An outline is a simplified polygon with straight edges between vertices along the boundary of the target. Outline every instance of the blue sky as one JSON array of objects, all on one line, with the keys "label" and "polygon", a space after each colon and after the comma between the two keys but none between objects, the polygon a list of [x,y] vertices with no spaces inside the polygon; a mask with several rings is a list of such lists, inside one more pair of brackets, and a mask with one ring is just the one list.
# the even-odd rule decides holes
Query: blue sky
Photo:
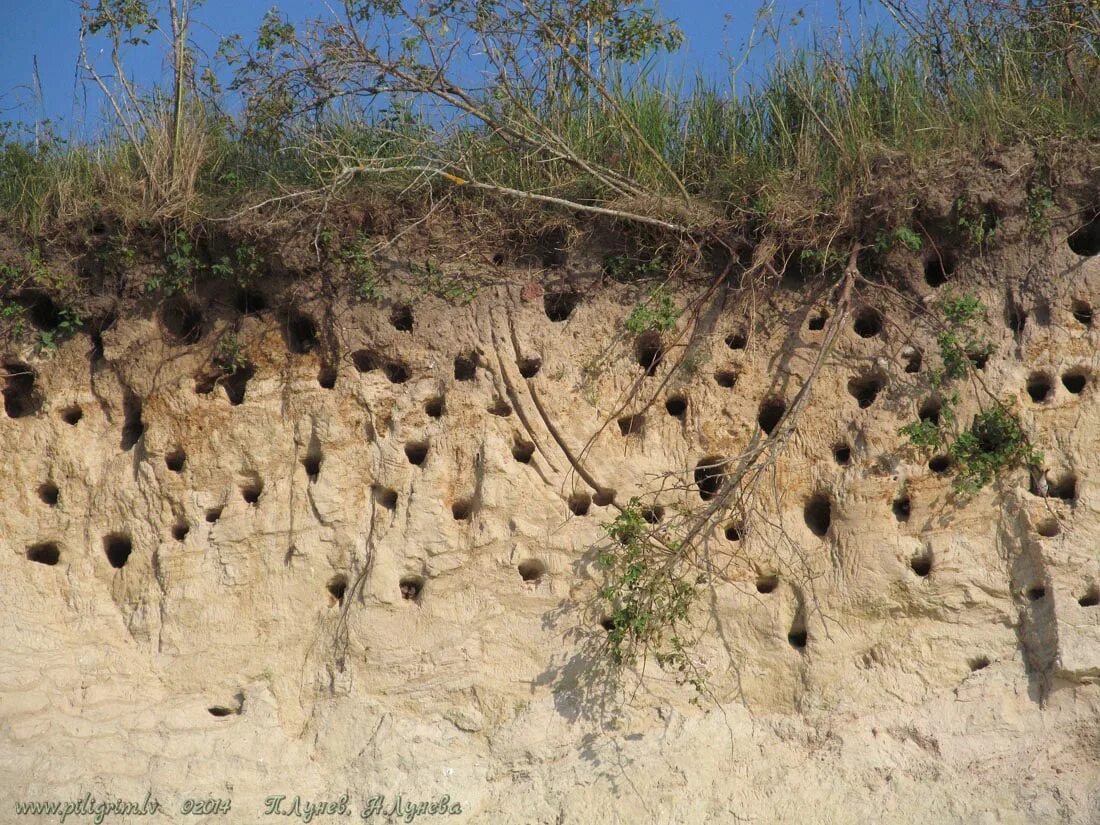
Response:
[{"label": "blue sky", "polygon": [[[78,53],[79,8],[75,0],[0,0],[0,121],[32,123],[44,116],[60,124],[62,133],[73,130],[86,135],[94,134],[101,106],[90,85],[86,95],[76,65]],[[752,0],[717,3],[704,0],[667,0],[659,5],[665,15],[676,19],[686,35],[686,44],[668,68],[689,78],[698,73],[715,80],[724,80],[728,73],[724,54],[739,54],[753,26],[759,4]],[[328,14],[324,0],[210,0],[198,10],[196,38],[202,48],[213,51],[220,37],[237,32],[247,39],[254,33],[263,14],[274,5],[293,21]],[[791,21],[803,9],[802,22],[793,30],[801,40],[823,33],[836,23],[837,0],[776,0],[776,19]],[[138,82],[149,83],[163,76],[165,68],[149,49],[131,65]],[[765,49],[756,53],[743,74],[745,79],[764,68],[771,54]],[[842,0],[850,13],[858,12],[863,4],[858,0]],[[36,90],[34,66],[37,59],[40,93]]]}]

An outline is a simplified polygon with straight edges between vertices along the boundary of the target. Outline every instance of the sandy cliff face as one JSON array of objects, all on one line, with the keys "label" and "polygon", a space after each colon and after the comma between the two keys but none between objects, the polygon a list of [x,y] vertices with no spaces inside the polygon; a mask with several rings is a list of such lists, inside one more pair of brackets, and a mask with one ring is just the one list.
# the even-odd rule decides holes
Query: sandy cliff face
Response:
[{"label": "sandy cliff face", "polygon": [[[594,678],[578,631],[599,625],[583,608],[601,580],[593,549],[616,506],[637,495],[662,515],[699,502],[691,471],[707,457],[736,457],[760,432],[761,411],[791,403],[824,337],[821,297],[788,285],[754,296],[724,288],[707,301],[688,367],[670,377],[673,350],[644,379],[645,346],[621,332],[636,293],[535,272],[507,284],[483,283],[474,301],[459,306],[398,283],[383,305],[323,301],[307,289],[246,299],[215,287],[151,316],[123,316],[95,342],[79,335],[48,356],[11,350],[0,435],[7,447],[0,490],[0,617],[0,820],[58,821],[14,812],[21,801],[156,797],[167,813],[106,821],[263,822],[266,797],[317,802],[348,796],[349,815],[380,821],[396,802],[448,802],[426,821],[545,823],[679,822],[1084,823],[1100,822],[1100,520],[1096,341],[1100,262],[1061,247],[1053,259],[963,259],[945,285],[928,286],[913,263],[916,299],[963,284],[984,300],[993,352],[978,375],[995,394],[1014,402],[1049,471],[1038,483],[1021,470],[966,503],[897,433],[931,397],[924,379],[937,350],[892,292],[865,288],[823,367],[798,433],[777,465],[757,520],[717,530],[706,545],[719,574],[704,590],[698,651],[710,675],[705,698],[654,666],[625,704]],[[204,818],[182,815],[189,798],[231,799],[230,811]],[[213,360],[238,344],[242,369],[230,375]],[[313,821],[351,821],[330,809]],[[650,406],[627,397],[637,383]]]}]

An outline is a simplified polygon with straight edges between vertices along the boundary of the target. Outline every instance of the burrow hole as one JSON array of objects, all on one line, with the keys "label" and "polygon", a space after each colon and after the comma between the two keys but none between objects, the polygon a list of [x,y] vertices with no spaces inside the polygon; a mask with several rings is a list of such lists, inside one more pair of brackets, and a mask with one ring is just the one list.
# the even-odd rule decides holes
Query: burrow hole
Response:
[{"label": "burrow hole", "polygon": [[801,652],[806,648],[808,641],[808,633],[801,620],[798,620],[788,633],[788,643],[795,649]]},{"label": "burrow hole", "polygon": [[184,541],[190,531],[188,524],[181,520],[175,523],[172,528],[172,535],[173,539],[180,542]]},{"label": "burrow hole", "polygon": [[415,466],[422,466],[427,456],[429,448],[428,442],[424,441],[415,441],[406,443],[404,450],[407,459],[409,463]]},{"label": "burrow hole", "polygon": [[894,500],[892,504],[892,512],[897,522],[904,523],[909,520],[911,513],[911,499],[907,494],[903,494]]},{"label": "burrow hole", "polygon": [[263,311],[267,308],[267,302],[263,293],[255,289],[245,288],[237,289],[234,299],[234,305],[237,312],[242,315],[252,315],[257,314]]},{"label": "burrow hole", "polygon": [[926,577],[931,573],[933,565],[933,557],[930,549],[926,549],[921,552],[913,556],[910,561],[910,567],[914,574],[922,578]]},{"label": "burrow hole", "polygon": [[646,507],[641,510],[641,516],[646,523],[653,525],[660,523],[664,517],[664,508],[658,505],[654,505]]},{"label": "burrow hole", "polygon": [[218,506],[207,509],[205,513],[205,521],[210,524],[216,523],[220,519],[224,507]]},{"label": "burrow hole", "polygon": [[445,411],[445,402],[443,396],[434,396],[426,401],[424,405],[425,413],[432,418],[438,418],[442,417]]},{"label": "burrow hole", "polygon": [[885,377],[879,373],[871,373],[862,376],[850,379],[848,383],[848,390],[851,396],[856,399],[858,406],[864,409],[870,407],[875,401],[885,385]]},{"label": "burrow hole", "polygon": [[729,522],[724,526],[723,533],[726,540],[732,542],[740,542],[743,536],[743,525],[738,521]]},{"label": "burrow hole", "polygon": [[535,377],[541,369],[542,362],[540,357],[526,357],[519,360],[518,364],[519,372],[523,378],[528,379]]},{"label": "burrow hole", "polygon": [[1093,316],[1092,306],[1086,301],[1079,299],[1073,302],[1072,307],[1072,315],[1076,321],[1086,327],[1091,327]]},{"label": "burrow hole", "polygon": [[292,313],[287,319],[285,327],[285,334],[286,346],[291,353],[303,355],[312,351],[318,343],[318,335],[316,323],[310,316],[302,313]]},{"label": "burrow hole", "polygon": [[1065,472],[1054,481],[1048,481],[1048,496],[1071,502],[1076,500],[1077,494],[1077,476],[1071,472]]},{"label": "burrow hole", "polygon": [[608,507],[615,503],[616,491],[610,488],[598,488],[592,499],[594,505],[602,507]]},{"label": "burrow hole", "polygon": [[499,417],[509,417],[512,413],[512,407],[503,399],[498,397],[494,401],[487,409],[488,412],[493,415]]},{"label": "burrow hole", "polygon": [[310,482],[314,482],[318,479],[322,462],[322,455],[319,451],[309,450],[302,460],[302,464],[306,472]]},{"label": "burrow hole", "polygon": [[713,375],[718,386],[725,388],[733,388],[736,384],[738,376],[736,372],[729,370],[719,370]]},{"label": "burrow hole", "polygon": [[1061,530],[1058,520],[1054,518],[1047,518],[1040,521],[1036,526],[1036,530],[1039,536],[1047,538],[1052,538],[1058,536]]},{"label": "burrow hole", "polygon": [[175,473],[179,473],[183,471],[186,461],[186,452],[181,448],[177,447],[165,455],[165,465],[168,470]]},{"label": "burrow hole", "polygon": [[755,586],[758,593],[767,594],[774,592],[778,586],[778,576],[774,574],[760,575],[756,580]]},{"label": "burrow hole", "polygon": [[663,357],[663,351],[660,337],[656,332],[650,331],[638,336],[635,342],[635,354],[637,362],[645,371],[647,377],[654,374]]},{"label": "burrow hole", "polygon": [[904,372],[911,374],[919,373],[922,365],[922,354],[920,350],[913,347],[905,347],[901,352],[901,357],[905,363]]},{"label": "burrow hole", "polygon": [[928,423],[939,426],[942,409],[942,401],[939,397],[933,396],[924,400],[918,410],[918,417],[921,422]]},{"label": "burrow hole", "polygon": [[176,297],[165,302],[162,306],[160,314],[161,323],[166,332],[177,341],[181,343],[192,344],[198,342],[202,336],[203,316],[198,307],[189,301],[181,297]]},{"label": "burrow hole", "polygon": [[804,506],[804,519],[807,526],[813,534],[819,537],[825,537],[831,525],[832,515],[832,507],[830,498],[821,492],[809,497]]},{"label": "burrow hole", "polygon": [[10,418],[19,418],[33,415],[38,412],[41,406],[41,399],[35,387],[36,373],[29,365],[21,362],[7,362],[4,366],[6,374],[5,384],[3,391],[5,411]]},{"label": "burrow hole", "polygon": [[60,557],[60,550],[58,544],[51,542],[33,544],[26,550],[26,558],[33,562],[51,566],[58,564]]},{"label": "burrow hole", "polygon": [[530,462],[535,451],[535,445],[517,436],[514,439],[512,449],[512,456],[518,462],[525,464]]},{"label": "burrow hole", "polygon": [[351,353],[352,364],[359,373],[368,373],[378,368],[378,364],[374,355],[370,350],[362,349]]},{"label": "burrow hole", "polygon": [[471,518],[472,510],[472,501],[466,498],[462,498],[455,501],[452,505],[451,509],[454,520],[459,521],[467,521]]},{"label": "burrow hole", "polygon": [[615,629],[615,619],[611,616],[604,616],[600,621],[600,625],[602,629],[609,633]]},{"label": "burrow hole", "polygon": [[725,342],[728,348],[732,350],[738,350],[745,349],[747,345],[747,333],[743,330],[738,330],[725,338]]},{"label": "burrow hole", "polygon": [[668,398],[665,405],[666,411],[669,415],[678,418],[683,418],[686,412],[687,406],[687,400],[685,396],[681,395],[673,395]]},{"label": "burrow hole", "polygon": [[851,462],[851,447],[846,443],[842,442],[834,445],[832,449],[833,458],[836,463],[841,466],[848,466]]},{"label": "burrow hole", "polygon": [[409,372],[406,366],[398,361],[392,360],[384,363],[382,368],[384,373],[389,381],[394,384],[401,384],[407,382],[409,378]]},{"label": "burrow hole", "polygon": [[553,291],[545,293],[543,302],[546,315],[552,322],[563,322],[567,320],[579,302],[580,294],[569,291]]},{"label": "burrow hole", "polygon": [[134,447],[145,431],[145,427],[142,417],[142,400],[132,393],[127,392],[123,401],[123,424],[121,440],[121,450],[127,451]]},{"label": "burrow hole", "polygon": [[783,417],[786,411],[786,405],[785,401],[775,398],[771,398],[762,401],[758,410],[758,424],[763,432],[768,435],[772,433]]},{"label": "burrow hole", "polygon": [[617,421],[622,436],[642,435],[645,418],[644,414],[634,414],[620,417]]},{"label": "burrow hole", "polygon": [[933,473],[940,474],[948,472],[952,465],[952,460],[950,456],[945,454],[941,454],[932,457],[928,462],[928,467]]},{"label": "burrow hole", "polygon": [[1052,382],[1051,378],[1047,373],[1035,372],[1028,377],[1026,388],[1028,394],[1033,402],[1037,403],[1041,403],[1045,401],[1050,397],[1052,389]]},{"label": "burrow hole", "polygon": [[987,365],[990,355],[990,351],[987,347],[982,349],[967,351],[967,356],[974,368],[980,371],[984,370]]},{"label": "burrow hole", "polygon": [[577,492],[570,495],[568,502],[568,506],[572,514],[578,516],[583,516],[588,513],[591,505],[591,496],[585,492]]},{"label": "burrow hole", "polygon": [[336,574],[330,579],[326,585],[326,589],[333,601],[337,605],[342,605],[346,594],[348,582],[346,574]]},{"label": "burrow hole", "polygon": [[856,315],[853,328],[857,335],[863,338],[869,338],[877,336],[882,330],[882,317],[878,311],[870,307],[863,307]]},{"label": "burrow hole", "polygon": [[719,492],[728,474],[727,469],[727,460],[720,456],[707,456],[699,461],[694,471],[694,479],[697,486],[700,498],[704,501],[712,500]]},{"label": "burrow hole", "polygon": [[207,709],[209,714],[217,718],[225,718],[234,715],[239,715],[241,709],[217,705],[219,706],[212,706]]},{"label": "burrow hole", "polygon": [[412,309],[406,305],[396,306],[391,312],[390,317],[390,322],[396,331],[409,332],[413,331],[414,319]]},{"label": "burrow hole", "polygon": [[251,476],[240,485],[240,490],[243,500],[250,505],[256,505],[261,497],[264,486],[262,480],[257,476]]},{"label": "burrow hole", "polygon": [[1088,382],[1088,372],[1083,368],[1075,368],[1063,373],[1061,380],[1066,390],[1072,394],[1080,394],[1085,388]]},{"label": "burrow hole", "polygon": [[[230,404],[236,406],[244,403],[248,381],[254,376],[255,370],[251,363],[246,363],[225,374],[222,383]],[[326,375],[323,369],[319,379],[322,386],[326,386]],[[335,370],[330,377],[334,385],[335,377]],[[333,384],[329,384],[326,388],[331,388]]]},{"label": "burrow hole", "polygon": [[473,381],[476,377],[476,371],[479,364],[479,355],[475,352],[471,351],[466,353],[461,354],[454,359],[454,378],[459,381]]},{"label": "burrow hole", "polygon": [[1027,314],[1023,307],[1014,301],[1010,299],[1006,301],[1005,310],[1005,322],[1008,328],[1016,335],[1020,335],[1026,326]]},{"label": "burrow hole", "polygon": [[334,388],[337,382],[338,374],[337,368],[331,365],[322,364],[318,373],[318,384],[323,389],[330,390]]},{"label": "burrow hole", "polygon": [[51,507],[57,506],[59,499],[59,488],[53,481],[46,481],[37,488],[37,494],[41,501]]},{"label": "burrow hole", "polygon": [[1100,605],[1100,588],[1095,585],[1091,585],[1082,596],[1078,597],[1078,604],[1082,607],[1094,607]]},{"label": "burrow hole", "polygon": [[424,577],[417,575],[406,575],[401,578],[399,582],[399,589],[402,599],[415,602],[419,602],[422,594],[425,582]]},{"label": "burrow hole", "polygon": [[968,666],[971,672],[976,672],[987,668],[991,663],[989,658],[985,656],[972,657],[968,662]]},{"label": "burrow hole", "polygon": [[379,485],[373,486],[373,493],[375,501],[381,506],[388,510],[392,511],[396,509],[398,499],[398,495],[396,491],[390,488]]},{"label": "burrow hole", "polygon": [[948,253],[934,254],[926,258],[924,265],[924,277],[927,284],[933,288],[937,288],[945,283],[955,270],[956,264],[955,257]]},{"label": "burrow hole", "polygon": [[132,552],[132,542],[130,536],[122,533],[114,533],[106,536],[103,540],[104,551],[109,563],[113,568],[120,569],[125,565]]},{"label": "burrow hole", "polygon": [[1074,230],[1067,238],[1067,244],[1072,252],[1082,257],[1093,256],[1100,253],[1100,214],[1096,214],[1086,223]]},{"label": "burrow hole", "polygon": [[40,290],[28,289],[18,294],[17,301],[29,312],[31,323],[38,329],[48,331],[56,330],[62,321],[60,310],[55,301],[46,293]]},{"label": "burrow hole", "polygon": [[807,326],[810,331],[820,331],[824,329],[829,317],[828,313],[822,311],[810,317]]},{"label": "burrow hole", "polygon": [[542,561],[535,559],[529,559],[519,563],[517,568],[523,582],[537,583],[542,579],[546,572],[546,566]]},{"label": "burrow hole", "polygon": [[81,420],[83,416],[82,408],[77,403],[62,410],[61,415],[62,420],[67,424],[71,426],[76,426]]},{"label": "burrow hole", "polygon": [[1038,601],[1042,599],[1046,596],[1046,587],[1039,585],[1030,587],[1026,590],[1025,595],[1028,601]]}]

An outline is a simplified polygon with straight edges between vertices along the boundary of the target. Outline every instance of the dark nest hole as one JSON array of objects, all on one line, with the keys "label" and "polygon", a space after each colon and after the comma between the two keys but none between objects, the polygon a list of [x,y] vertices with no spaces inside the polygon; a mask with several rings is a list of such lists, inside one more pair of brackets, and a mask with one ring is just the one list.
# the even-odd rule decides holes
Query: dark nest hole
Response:
[{"label": "dark nest hole", "polygon": [[83,417],[83,411],[79,404],[74,404],[62,410],[61,415],[62,420],[67,424],[71,426],[75,426],[80,422]]},{"label": "dark nest hole", "polygon": [[261,497],[264,486],[262,480],[255,478],[246,482],[241,485],[240,490],[243,500],[250,505],[256,505]]},{"label": "dark nest hole", "polygon": [[307,354],[315,348],[318,342],[318,332],[316,322],[308,315],[301,313],[293,313],[287,318],[284,328],[286,346],[291,353],[301,355]]},{"label": "dark nest hole", "polygon": [[1027,312],[1017,303],[1010,299],[1006,301],[1005,310],[1005,322],[1007,327],[1017,336],[1021,334],[1026,326],[1027,316]]},{"label": "dark nest hole", "polygon": [[902,358],[905,363],[904,371],[909,374],[915,374],[920,372],[922,365],[923,357],[920,350],[912,347],[906,347],[901,352]]},{"label": "dark nest hole", "polygon": [[933,473],[940,474],[948,472],[952,465],[952,461],[951,457],[945,454],[941,454],[932,457],[928,462],[928,467]]},{"label": "dark nest hole", "polygon": [[423,592],[425,581],[422,576],[414,575],[406,575],[399,580],[399,589],[402,599],[415,602],[419,602]]},{"label": "dark nest hole", "polygon": [[1087,222],[1073,231],[1067,238],[1067,244],[1071,251],[1077,255],[1083,257],[1097,255],[1100,251],[1100,214],[1095,214]]},{"label": "dark nest hole", "polygon": [[864,307],[857,312],[855,319],[853,328],[857,335],[863,338],[869,338],[874,337],[880,334],[882,330],[882,316],[878,311],[870,307]]},{"label": "dark nest hole", "polygon": [[902,495],[895,499],[892,504],[892,511],[897,522],[904,523],[909,520],[911,513],[911,498],[907,495]]},{"label": "dark nest hole", "polygon": [[972,673],[974,672],[982,670],[988,667],[991,663],[989,658],[985,656],[972,657],[968,662],[968,666]]},{"label": "dark nest hole", "polygon": [[494,266],[503,266],[507,259],[505,255],[501,252],[493,253],[491,260]]},{"label": "dark nest hole", "polygon": [[142,417],[142,400],[134,394],[128,392],[125,396],[123,402],[123,425],[121,437],[121,450],[127,451],[134,447],[144,434],[145,426]]},{"label": "dark nest hole", "polygon": [[207,709],[209,714],[217,718],[223,718],[239,714],[239,710],[224,706],[212,706]]},{"label": "dark nest hole", "polygon": [[476,373],[479,362],[479,355],[472,351],[467,353],[461,354],[454,359],[454,378],[458,381],[473,381],[476,377]]},{"label": "dark nest hole", "polygon": [[406,457],[410,464],[417,466],[422,466],[427,456],[429,448],[429,444],[425,441],[414,441],[406,444],[404,450]]},{"label": "dark nest hole", "polygon": [[825,537],[830,529],[832,518],[832,507],[830,498],[821,492],[809,497],[804,506],[804,520],[807,526],[814,535],[820,537]]},{"label": "dark nest hole", "polygon": [[182,542],[187,536],[190,530],[189,526],[184,521],[180,521],[172,526],[172,536],[174,540]]},{"label": "dark nest hole", "polygon": [[1078,598],[1078,604],[1082,607],[1094,607],[1100,605],[1100,588],[1092,584],[1083,595]]},{"label": "dark nest hole", "polygon": [[318,373],[318,384],[323,389],[330,390],[334,388],[337,382],[338,372],[334,366],[322,364]]},{"label": "dark nest hole", "polygon": [[517,568],[523,582],[536,583],[542,579],[546,572],[546,566],[542,561],[535,559],[529,559],[519,563]]},{"label": "dark nest hole", "polygon": [[491,414],[500,417],[509,417],[512,413],[512,409],[510,405],[501,398],[496,398],[492,404],[486,410]]},{"label": "dark nest hole", "polygon": [[933,559],[930,552],[926,551],[911,558],[910,563],[910,567],[914,574],[922,578],[926,577],[931,573],[933,565]]},{"label": "dark nest hole", "polygon": [[525,464],[530,463],[535,451],[535,445],[531,442],[516,437],[513,443],[512,450],[512,456],[518,462]]},{"label": "dark nest hole", "polygon": [[737,522],[730,522],[725,525],[723,532],[725,539],[731,542],[739,542],[743,536],[743,526]]},{"label": "dark nest hole", "polygon": [[1034,602],[1043,599],[1046,595],[1046,588],[1040,585],[1028,588],[1025,593],[1027,600]]},{"label": "dark nest hole", "polygon": [[797,650],[802,651],[806,648],[808,641],[808,632],[803,628],[797,628],[790,631],[787,638],[790,645]]},{"label": "dark nest hole", "polygon": [[451,509],[454,520],[459,521],[467,521],[471,518],[472,512],[472,504],[471,500],[463,498],[455,501],[452,505]]},{"label": "dark nest hole", "polygon": [[699,461],[694,471],[694,478],[700,498],[704,501],[709,501],[717,496],[727,476],[727,460],[720,456],[708,456]]},{"label": "dark nest hole", "polygon": [[390,315],[390,322],[396,331],[409,332],[413,331],[414,319],[412,309],[406,305],[394,307]]},{"label": "dark nest hole", "polygon": [[160,316],[161,323],[166,332],[174,339],[180,343],[193,344],[198,342],[202,337],[203,317],[201,310],[193,303],[181,297],[176,297],[165,302],[161,307]]},{"label": "dark nest hole", "polygon": [[242,315],[255,315],[267,309],[267,302],[263,293],[257,290],[248,288],[242,288],[237,290],[234,298],[234,306],[237,312]]},{"label": "dark nest hole", "polygon": [[636,339],[634,347],[636,361],[645,371],[646,376],[652,376],[661,362],[664,354],[660,337],[656,332],[651,331],[642,334]]},{"label": "dark nest hole", "polygon": [[53,481],[46,481],[38,487],[37,492],[38,496],[42,502],[51,507],[58,505],[60,492],[58,487]]},{"label": "dark nest hole", "polygon": [[984,370],[987,365],[990,355],[990,350],[986,347],[985,349],[973,350],[967,352],[967,356],[974,368],[980,371]]},{"label": "dark nest hole", "polygon": [[1072,307],[1072,315],[1076,321],[1086,327],[1091,327],[1093,316],[1093,312],[1090,304],[1086,301],[1078,299],[1073,302]]},{"label": "dark nest hole", "polygon": [[518,364],[519,372],[523,378],[528,379],[535,377],[540,371],[542,363],[541,358],[537,357],[527,357],[519,360]]},{"label": "dark nest hole", "polygon": [[341,574],[336,574],[327,582],[326,589],[333,600],[335,604],[342,605],[346,594],[348,583],[347,575]]},{"label": "dark nest hole", "polygon": [[956,263],[954,256],[948,253],[934,254],[926,258],[924,265],[924,277],[927,284],[934,289],[940,287],[954,274]]},{"label": "dark nest hole", "polygon": [[388,361],[383,366],[383,371],[387,379],[394,384],[401,384],[407,382],[410,376],[409,372],[405,365],[397,361]]},{"label": "dark nest hole", "polygon": [[181,448],[176,448],[165,455],[165,464],[168,470],[175,473],[180,473],[184,468],[186,461],[186,452]]},{"label": "dark nest hole", "polygon": [[1061,529],[1057,519],[1053,518],[1047,518],[1039,522],[1036,527],[1036,531],[1041,537],[1048,538],[1056,537],[1060,534]]},{"label": "dark nest hole", "polygon": [[687,405],[687,400],[685,396],[681,395],[673,395],[666,400],[665,408],[667,413],[671,416],[682,419],[686,413]]},{"label": "dark nest hole", "polygon": [[28,313],[32,325],[38,329],[46,331],[56,330],[62,321],[61,311],[51,297],[43,291],[30,289],[20,293],[16,299],[17,303],[25,308]]},{"label": "dark nest hole", "polygon": [[568,502],[568,506],[572,514],[578,516],[583,516],[588,513],[591,505],[591,496],[585,492],[577,492],[570,495]]},{"label": "dark nest hole", "polygon": [[553,291],[545,293],[543,300],[545,313],[552,322],[564,322],[569,318],[580,300],[580,294],[570,291]]},{"label": "dark nest hole", "polygon": [[424,410],[427,415],[432,418],[438,418],[442,417],[445,411],[445,401],[443,396],[434,396],[426,401],[424,405]]},{"label": "dark nest hole", "polygon": [[373,489],[373,495],[376,502],[385,509],[392,511],[396,509],[398,498],[397,492],[391,488],[377,485]]},{"label": "dark nest hole", "polygon": [[740,330],[731,334],[725,338],[725,342],[728,348],[732,350],[741,350],[746,348],[747,344],[747,334],[744,330]]},{"label": "dark nest hole", "polygon": [[378,368],[378,363],[373,353],[368,350],[363,349],[352,352],[351,357],[353,365],[358,372],[363,373],[370,372]]},{"label": "dark nest hole", "polygon": [[918,417],[921,422],[929,423],[938,426],[940,422],[942,407],[942,400],[938,397],[934,396],[924,400],[918,410]]},{"label": "dark nest hole", "polygon": [[216,523],[220,518],[223,511],[223,507],[216,507],[208,508],[205,513],[205,521],[210,524]]},{"label": "dark nest hole", "polygon": [[783,417],[787,409],[786,404],[783,400],[772,398],[763,400],[759,408],[757,420],[758,424],[763,432],[768,435],[772,433]]},{"label": "dark nest hole", "polygon": [[117,533],[106,536],[103,540],[104,551],[109,562],[113,568],[120,569],[127,563],[132,551],[132,541],[128,535]]},{"label": "dark nest hole", "polygon": [[841,466],[848,466],[851,462],[851,447],[846,443],[842,442],[834,445],[832,450],[834,461]]},{"label": "dark nest hole", "polygon": [[[248,383],[255,374],[254,367],[250,364],[244,364],[232,372],[226,374],[221,382],[231,405],[238,406],[244,403]],[[325,375],[319,376],[323,387]],[[331,379],[335,382],[335,370]],[[332,387],[331,383],[328,388]]]},{"label": "dark nest hole", "polygon": [[1048,496],[1071,502],[1076,500],[1077,494],[1077,478],[1075,474],[1068,472],[1062,475],[1055,481],[1048,483]]},{"label": "dark nest hole", "polygon": [[610,506],[615,503],[616,493],[615,489],[605,488],[599,488],[596,492],[592,499],[593,504],[597,506],[604,507]]},{"label": "dark nest hole", "polygon": [[645,420],[644,414],[635,414],[621,417],[617,421],[622,436],[639,435],[642,433]]},{"label": "dark nest hole", "polygon": [[1026,388],[1028,394],[1033,402],[1037,403],[1041,403],[1049,399],[1052,389],[1052,380],[1048,374],[1037,372],[1032,374],[1028,377]]},{"label": "dark nest hole", "polygon": [[1072,394],[1080,394],[1085,388],[1088,382],[1088,372],[1082,368],[1075,368],[1063,373],[1061,380],[1066,390]]},{"label": "dark nest hole", "polygon": [[654,525],[659,523],[663,520],[665,511],[663,507],[656,505],[646,507],[641,510],[641,515],[644,521],[649,524]]},{"label": "dark nest hole", "polygon": [[3,392],[5,412],[11,418],[20,418],[34,415],[40,410],[42,402],[41,396],[36,389],[36,373],[29,365],[19,362],[7,362],[4,366],[6,374]]},{"label": "dark nest hole", "polygon": [[736,384],[738,376],[736,372],[728,370],[719,370],[713,375],[718,386],[725,388],[733,388]]},{"label": "dark nest hole", "polygon": [[848,383],[848,390],[851,396],[856,399],[858,406],[862,409],[872,406],[885,385],[885,377],[878,373],[872,373],[851,379]]},{"label": "dark nest hole", "polygon": [[829,317],[828,313],[822,311],[810,317],[807,324],[807,328],[811,331],[820,331],[824,329]]},{"label": "dark nest hole", "polygon": [[755,586],[758,593],[767,594],[774,592],[778,586],[778,576],[773,574],[759,576],[756,580]]},{"label": "dark nest hole", "polygon": [[52,566],[58,564],[60,557],[60,550],[58,544],[51,542],[38,543],[29,547],[26,552],[26,558],[31,561],[41,564]]},{"label": "dark nest hole", "polygon": [[302,460],[302,464],[306,472],[310,482],[316,481],[319,476],[322,462],[322,457],[319,452],[309,452]]}]

